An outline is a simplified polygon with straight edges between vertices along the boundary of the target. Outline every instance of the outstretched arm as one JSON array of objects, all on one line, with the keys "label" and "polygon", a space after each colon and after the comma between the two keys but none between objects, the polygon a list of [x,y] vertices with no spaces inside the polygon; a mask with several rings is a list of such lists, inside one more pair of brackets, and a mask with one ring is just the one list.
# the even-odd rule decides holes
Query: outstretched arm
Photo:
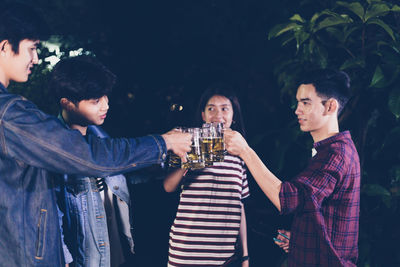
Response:
[{"label": "outstretched arm", "polygon": [[225,146],[228,152],[233,155],[236,155],[242,158],[254,178],[264,193],[276,207],[281,212],[281,207],[280,203],[279,194],[281,188],[282,182],[266,167],[258,156],[255,152],[247,143],[240,133],[228,129],[224,131]]}]

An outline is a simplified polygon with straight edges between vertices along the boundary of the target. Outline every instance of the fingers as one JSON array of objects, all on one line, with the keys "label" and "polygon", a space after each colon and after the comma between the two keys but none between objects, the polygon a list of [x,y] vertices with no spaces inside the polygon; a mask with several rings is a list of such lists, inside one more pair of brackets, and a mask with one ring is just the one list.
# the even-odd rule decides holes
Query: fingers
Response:
[{"label": "fingers", "polygon": [[175,154],[182,158],[185,157],[186,153],[190,151],[191,150],[192,136],[190,133],[183,133],[179,131],[172,130],[162,135],[166,143],[167,148],[168,150],[172,150]]},{"label": "fingers", "polygon": [[279,246],[281,248],[287,253],[289,252],[290,240],[290,231],[286,231],[286,230],[279,229],[278,232],[278,234],[276,238],[274,238],[275,244]]}]

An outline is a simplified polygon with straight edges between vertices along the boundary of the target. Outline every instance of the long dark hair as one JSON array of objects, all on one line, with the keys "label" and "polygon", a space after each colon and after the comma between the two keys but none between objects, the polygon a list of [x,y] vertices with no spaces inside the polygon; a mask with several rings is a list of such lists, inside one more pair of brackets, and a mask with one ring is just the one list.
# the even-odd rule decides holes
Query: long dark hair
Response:
[{"label": "long dark hair", "polygon": [[200,101],[195,116],[195,121],[197,125],[202,125],[203,121],[201,114],[205,111],[205,108],[208,102],[212,97],[216,95],[225,97],[229,99],[232,105],[233,109],[233,119],[232,123],[231,128],[239,132],[245,137],[245,129],[243,119],[239,102],[238,98],[236,94],[231,87],[226,84],[220,83],[216,83],[207,88],[200,97]]}]

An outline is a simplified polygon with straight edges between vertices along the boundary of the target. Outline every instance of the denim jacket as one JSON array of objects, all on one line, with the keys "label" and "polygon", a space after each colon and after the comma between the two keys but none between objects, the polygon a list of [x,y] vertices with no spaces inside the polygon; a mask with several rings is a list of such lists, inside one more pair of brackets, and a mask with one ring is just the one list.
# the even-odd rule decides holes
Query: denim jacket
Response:
[{"label": "denim jacket", "polygon": [[[106,213],[95,178],[68,175],[64,174],[62,179],[64,184],[61,188],[58,201],[64,215],[63,222],[63,226],[64,240],[66,244],[63,244],[66,263],[74,262],[74,266],[81,267],[110,267],[110,244]],[[107,186],[115,196],[114,206],[120,238],[126,239],[121,241],[125,246],[123,248],[126,253],[133,253],[133,242],[131,234],[131,218],[129,210],[130,198],[125,176],[121,175],[109,176],[104,179]],[[88,136],[104,138],[109,136],[99,127],[92,125],[87,130]],[[121,206],[127,209],[123,211],[119,210]],[[63,118],[59,114],[59,119],[64,123]],[[126,220],[121,219],[124,216]]]},{"label": "denim jacket", "polygon": [[165,142],[161,136],[149,136],[132,139],[107,139],[93,138],[87,142],[78,130],[67,130],[56,117],[48,115],[42,112],[31,102],[19,96],[8,93],[4,86],[0,84],[0,260],[0,264],[9,267],[21,267],[42,266],[55,267],[63,265],[60,233],[54,187],[54,180],[50,178],[48,171],[72,174],[81,174],[94,177],[98,177],[120,173],[162,162],[165,158],[166,152]]}]

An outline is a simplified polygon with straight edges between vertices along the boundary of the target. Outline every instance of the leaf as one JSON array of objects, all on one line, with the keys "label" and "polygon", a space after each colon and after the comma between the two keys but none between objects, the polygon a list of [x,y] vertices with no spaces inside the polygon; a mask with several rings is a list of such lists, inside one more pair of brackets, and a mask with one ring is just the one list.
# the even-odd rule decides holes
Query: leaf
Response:
[{"label": "leaf", "polygon": [[327,68],[328,64],[328,51],[321,46],[317,46],[315,49],[316,55],[318,56],[314,57],[313,57],[316,62],[313,63],[319,64],[317,65],[322,68]]},{"label": "leaf", "polygon": [[325,30],[338,41],[338,42],[343,43],[344,40],[343,31],[342,29],[339,29],[332,27],[328,28]]},{"label": "leaf", "polygon": [[313,23],[320,17],[321,13],[315,13],[312,17],[310,21],[312,23]]},{"label": "leaf", "polygon": [[339,17],[338,18],[342,16],[342,15],[327,9],[325,10],[324,10],[319,14],[322,15],[327,15],[335,17]]},{"label": "leaf", "polygon": [[364,68],[365,66],[365,62],[364,58],[353,58],[348,60],[347,60],[340,66],[340,70],[344,70],[356,67],[359,67]]},{"label": "leaf", "polygon": [[295,37],[293,36],[291,36],[288,38],[284,41],[283,41],[281,45],[284,46],[290,42],[291,41],[295,39]]},{"label": "leaf", "polygon": [[296,14],[292,16],[289,20],[293,21],[297,21],[303,23],[306,21],[298,14]]},{"label": "leaf", "polygon": [[345,30],[344,38],[343,42],[347,41],[347,40],[351,34],[355,31],[360,30],[361,26],[362,25],[356,25],[349,28],[350,29]]},{"label": "leaf", "polygon": [[394,37],[393,31],[386,23],[379,19],[372,19],[368,20],[366,24],[374,24],[378,25],[384,29],[391,37],[394,41],[395,39],[395,35]]},{"label": "leaf", "polygon": [[393,67],[399,68],[400,66],[400,55],[399,51],[395,47],[388,43],[383,41],[381,41],[377,43],[379,53],[381,54],[381,62],[385,64],[389,64],[394,66],[390,68],[393,69]]},{"label": "leaf", "polygon": [[400,89],[398,88],[396,88],[390,92],[389,96],[388,105],[391,112],[395,115],[397,119],[400,118]]},{"label": "leaf", "polygon": [[382,186],[378,184],[365,184],[362,188],[361,192],[369,196],[380,196],[382,197],[387,196],[391,196],[390,192],[385,188]]},{"label": "leaf", "polygon": [[400,12],[400,6],[396,5],[394,5],[391,9],[392,12]]},{"label": "leaf", "polygon": [[300,31],[295,33],[296,38],[298,47],[302,45],[308,38],[309,40],[310,35],[309,33],[302,31]]},{"label": "leaf", "polygon": [[378,65],[375,70],[373,77],[369,86],[370,87],[375,87],[380,88],[380,86],[385,79],[384,75],[380,66]]},{"label": "leaf", "polygon": [[353,21],[348,17],[344,17],[340,16],[342,17],[328,17],[323,20],[315,27],[314,32],[316,32],[320,30],[325,28],[339,25],[343,24],[347,24]]},{"label": "leaf", "polygon": [[368,8],[365,15],[365,18],[364,22],[368,21],[369,19],[376,18],[380,16],[385,16],[390,10],[391,12],[391,8],[389,8],[387,4],[383,3],[372,3]]},{"label": "leaf", "polygon": [[285,23],[283,24],[279,24],[273,27],[270,31],[268,37],[268,39],[270,39],[274,37],[277,37],[282,34],[288,31],[301,28],[301,25],[300,25],[296,23]]},{"label": "leaf", "polygon": [[364,15],[365,11],[362,5],[358,2],[349,3],[347,2],[338,1],[337,4],[346,8],[355,14],[363,21],[364,21]]}]

